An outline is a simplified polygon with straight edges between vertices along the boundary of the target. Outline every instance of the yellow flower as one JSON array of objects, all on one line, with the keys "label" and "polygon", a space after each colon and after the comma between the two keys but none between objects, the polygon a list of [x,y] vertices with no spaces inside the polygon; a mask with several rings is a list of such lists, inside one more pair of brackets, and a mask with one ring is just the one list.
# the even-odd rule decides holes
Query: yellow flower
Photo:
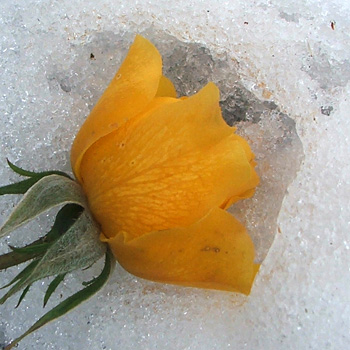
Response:
[{"label": "yellow flower", "polygon": [[72,168],[86,195],[92,213],[102,229],[101,240],[107,242],[116,258],[125,269],[133,274],[150,280],[196,287],[210,288],[249,293],[259,265],[254,264],[254,246],[243,225],[225,211],[232,203],[252,195],[259,180],[254,168],[254,156],[245,140],[234,133],[235,129],[227,125],[221,116],[218,88],[211,82],[192,97],[178,99],[172,83],[162,75],[162,59],[156,48],[145,38],[137,36],[122,66],[83,125],[74,142],[71,154]]}]

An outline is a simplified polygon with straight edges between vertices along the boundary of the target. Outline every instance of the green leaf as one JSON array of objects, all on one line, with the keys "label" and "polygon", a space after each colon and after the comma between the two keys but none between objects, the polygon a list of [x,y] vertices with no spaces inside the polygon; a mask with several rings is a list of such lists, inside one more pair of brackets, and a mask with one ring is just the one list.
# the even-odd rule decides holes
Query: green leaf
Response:
[{"label": "green leaf", "polygon": [[70,311],[82,303],[90,298],[95,294],[105,285],[109,278],[113,269],[114,263],[114,259],[112,254],[108,248],[106,255],[105,264],[103,269],[100,275],[95,279],[93,283],[71,296],[65,300],[48,312],[43,316],[31,327],[22,335],[14,340],[13,342],[4,348],[4,350],[10,350],[17,344],[25,337],[50,322],[56,319]]},{"label": "green leaf", "polygon": [[58,175],[50,175],[41,179],[34,185],[30,188],[16,207],[0,230],[0,238],[46,211],[59,205],[70,203],[78,204],[85,208],[87,208],[86,200],[80,186],[74,181]]},{"label": "green leaf", "polygon": [[18,308],[25,296],[28,292],[31,286],[32,285],[28,285],[23,291],[15,308]]},{"label": "green leaf", "polygon": [[49,299],[58,286],[64,279],[66,275],[67,274],[58,274],[54,279],[49,285],[44,297],[43,307],[45,307]]}]

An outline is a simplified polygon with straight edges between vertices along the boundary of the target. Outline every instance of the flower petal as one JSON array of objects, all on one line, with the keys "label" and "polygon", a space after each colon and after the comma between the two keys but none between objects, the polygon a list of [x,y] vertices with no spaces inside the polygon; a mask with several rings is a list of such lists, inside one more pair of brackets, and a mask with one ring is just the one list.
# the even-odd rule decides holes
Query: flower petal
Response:
[{"label": "flower petal", "polygon": [[230,207],[234,203],[240,200],[253,196],[255,192],[255,189],[258,185],[260,180],[254,168],[256,164],[254,160],[255,156],[252,151],[247,141],[236,133],[231,136],[234,140],[238,141],[243,148],[246,154],[248,160],[253,170],[249,181],[245,185],[245,191],[242,187],[242,192],[226,199],[222,205],[220,206],[222,209],[226,209]]},{"label": "flower petal", "polygon": [[173,84],[170,79],[169,79],[163,75],[160,80],[159,83],[158,90],[156,94],[157,97],[171,97],[176,98],[177,95],[176,90]]},{"label": "flower petal", "polygon": [[113,237],[120,231],[124,231],[135,237],[149,232],[190,225],[206,215],[212,208],[221,206],[227,199],[245,192],[255,173],[240,142],[232,136],[234,129],[228,126],[222,118],[219,106],[219,92],[214,83],[210,83],[197,94],[187,99],[161,105],[147,116],[139,116],[126,123],[119,129],[96,142],[86,153],[81,164],[81,172],[82,184],[89,201],[90,208],[106,236]]},{"label": "flower petal", "polygon": [[131,46],[129,52],[119,70],[86,120],[76,137],[71,152],[71,159],[72,167],[76,177],[80,179],[79,169],[81,160],[84,154],[89,147],[100,138],[114,130],[143,110],[152,100],[156,95],[162,73],[162,60],[160,55],[155,46],[146,39],[139,35],[137,35],[134,42]]},{"label": "flower petal", "polygon": [[120,233],[112,239],[101,239],[107,242],[119,263],[128,271],[137,276],[155,281],[174,284],[239,292],[249,294],[255,275],[259,268],[259,264],[254,264],[254,246],[243,225],[231,215],[219,208],[215,208],[201,220],[186,228],[181,228],[152,232],[132,240],[128,240],[128,234]]}]

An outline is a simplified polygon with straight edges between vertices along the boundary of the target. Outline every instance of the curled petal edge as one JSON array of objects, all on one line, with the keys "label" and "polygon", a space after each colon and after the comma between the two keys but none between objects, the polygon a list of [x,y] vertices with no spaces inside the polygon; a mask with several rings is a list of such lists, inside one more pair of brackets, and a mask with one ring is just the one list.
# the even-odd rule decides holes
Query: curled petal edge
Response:
[{"label": "curled petal edge", "polygon": [[129,272],[137,276],[154,281],[185,286],[223,290],[249,294],[256,274],[260,266],[254,263],[254,246],[244,226],[230,214],[219,208],[214,208],[205,217],[188,227],[152,232],[131,240],[126,232],[121,232],[110,240],[101,233],[101,240],[108,243],[118,262]]}]

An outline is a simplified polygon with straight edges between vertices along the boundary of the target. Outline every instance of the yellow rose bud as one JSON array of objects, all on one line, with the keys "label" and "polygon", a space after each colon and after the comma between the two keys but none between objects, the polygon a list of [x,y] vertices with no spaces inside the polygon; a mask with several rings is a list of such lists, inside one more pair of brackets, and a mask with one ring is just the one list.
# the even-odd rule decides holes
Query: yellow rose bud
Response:
[{"label": "yellow rose bud", "polygon": [[198,93],[187,98],[176,98],[176,93],[171,81],[162,75],[162,59],[156,48],[145,38],[137,36],[124,62],[77,135],[72,148],[71,156],[72,168],[88,199],[90,209],[102,229],[101,240],[107,242],[116,258],[125,269],[138,276],[160,282],[249,293],[259,265],[254,264],[254,246],[243,225],[225,211],[232,203],[252,195],[259,180],[254,168],[254,156],[247,142],[235,133],[235,128],[229,127],[222,118],[219,102],[219,92],[215,84],[209,83]]}]

